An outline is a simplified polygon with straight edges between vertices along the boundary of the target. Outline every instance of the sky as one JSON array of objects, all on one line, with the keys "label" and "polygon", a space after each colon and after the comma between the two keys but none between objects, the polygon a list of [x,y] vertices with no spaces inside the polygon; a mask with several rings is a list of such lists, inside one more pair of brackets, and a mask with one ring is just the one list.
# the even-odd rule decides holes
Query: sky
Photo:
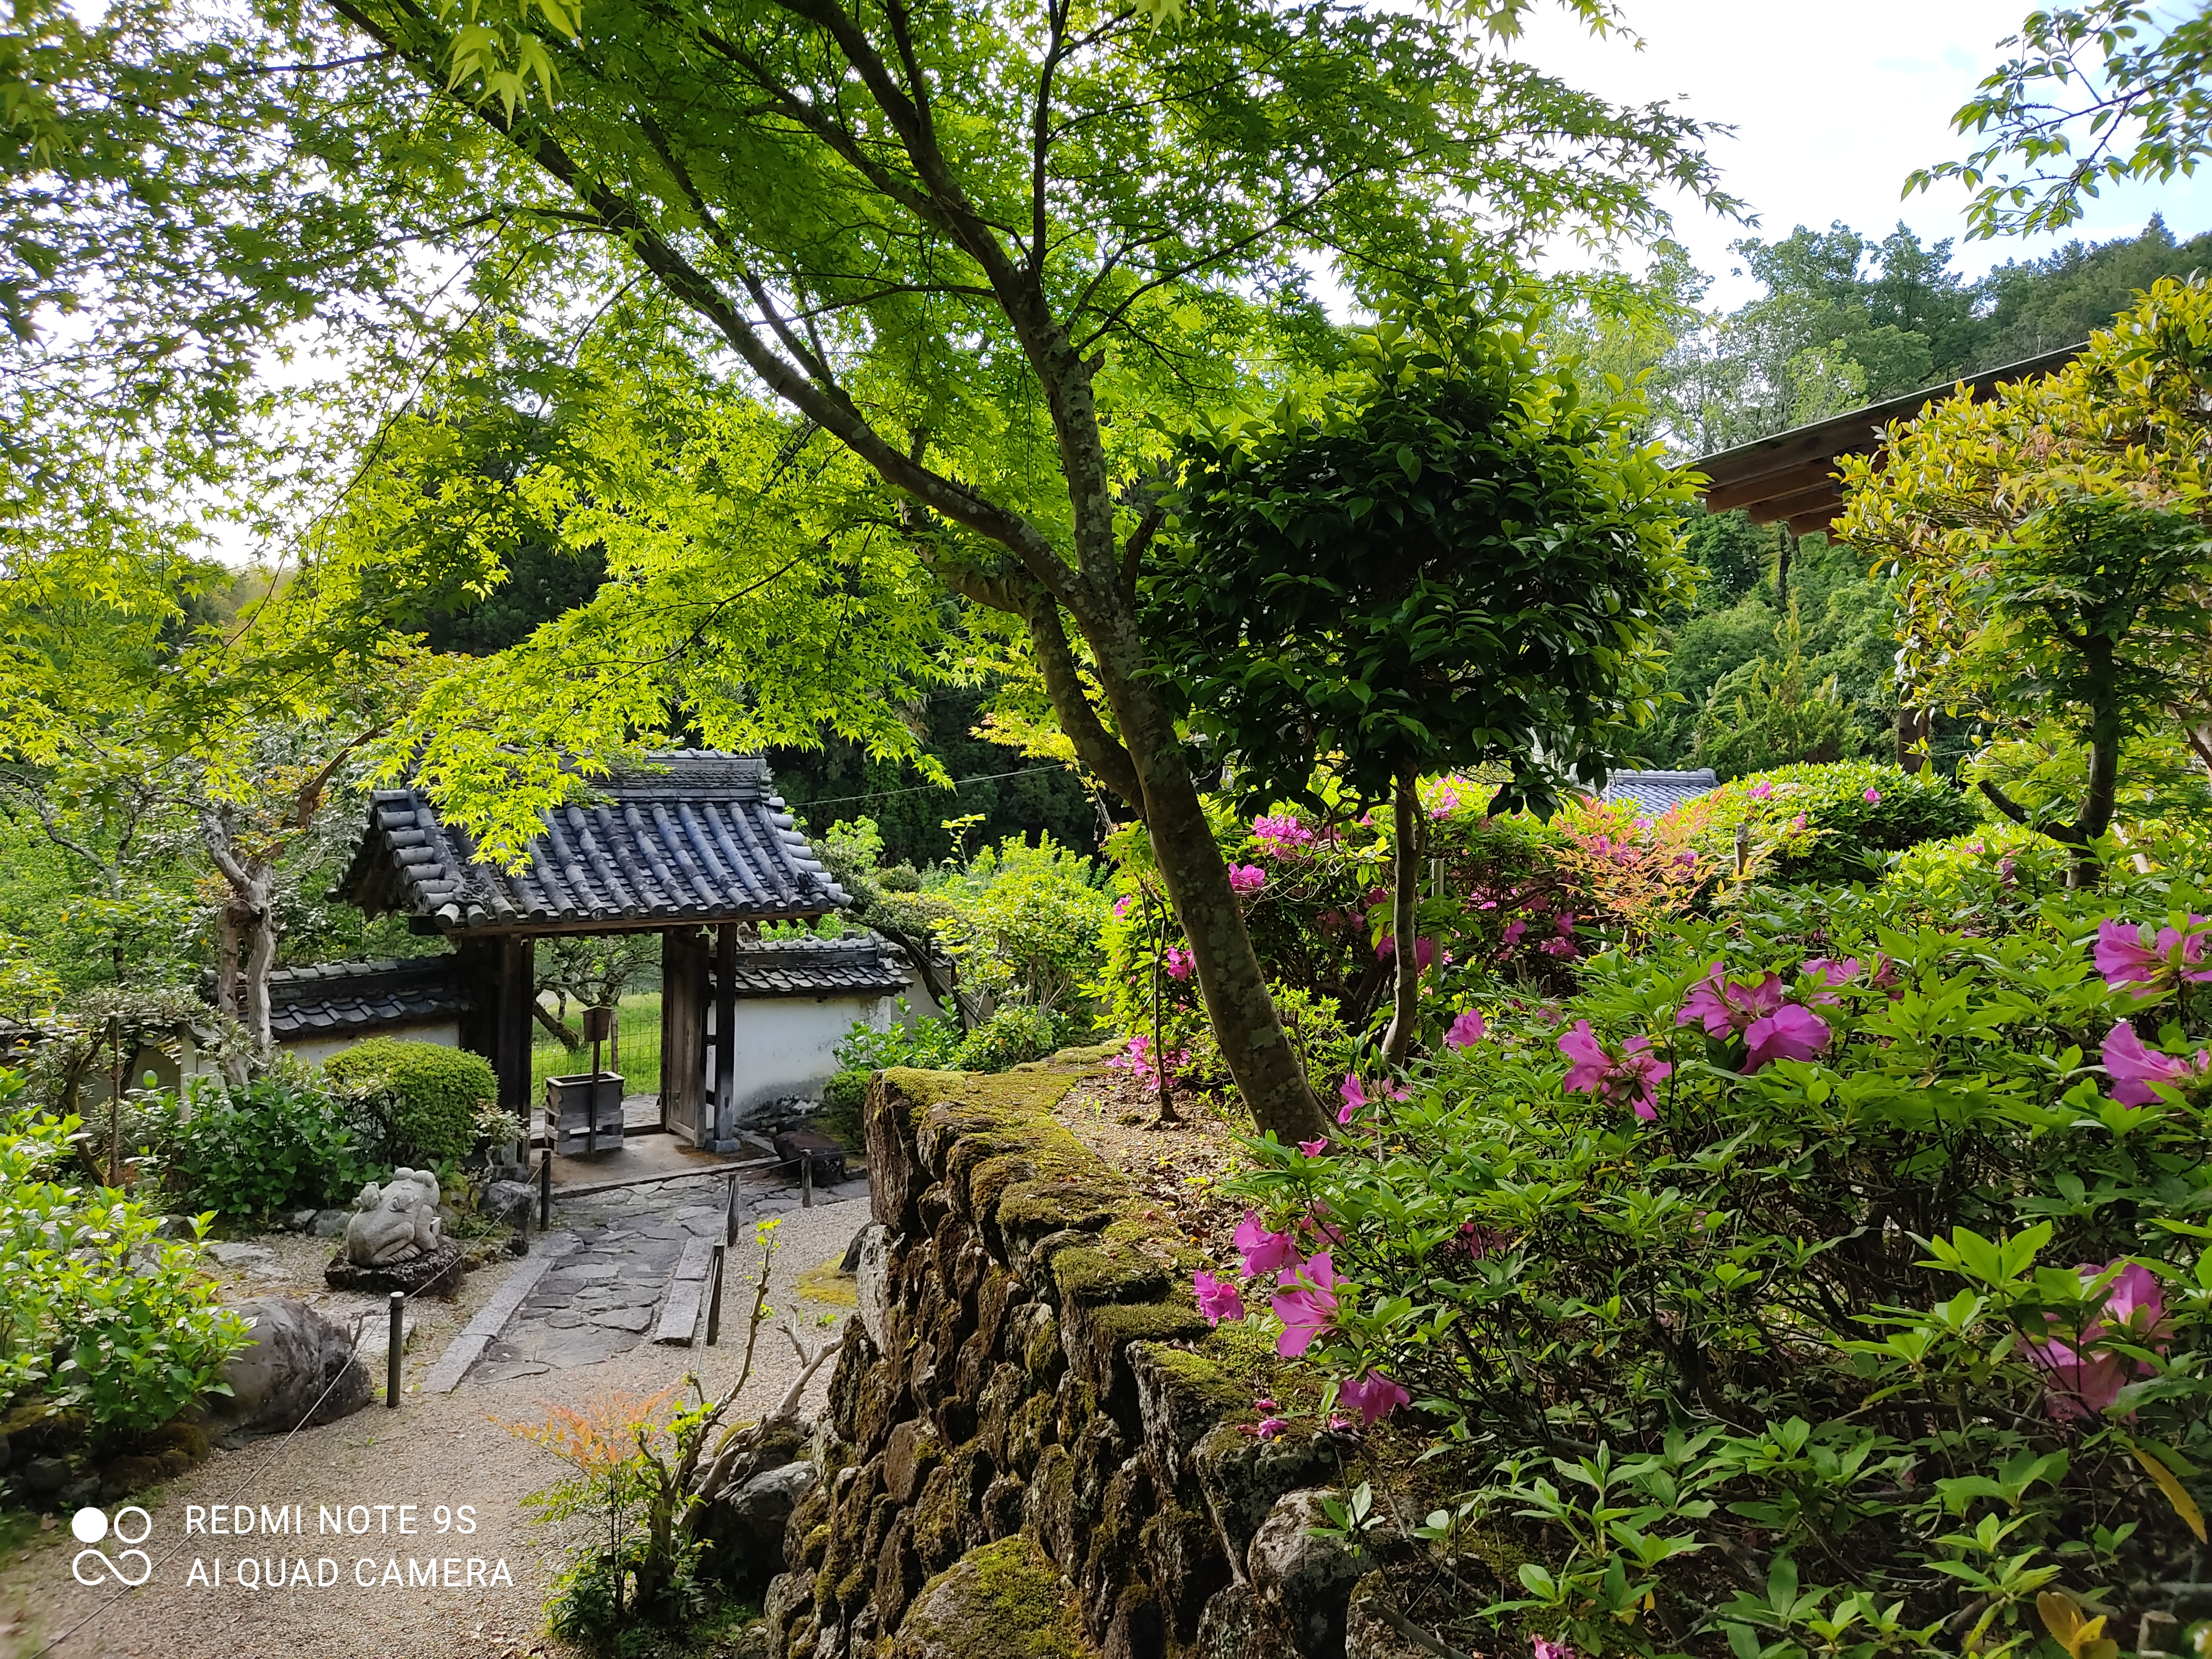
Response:
[{"label": "sky", "polygon": [[1728,308],[1759,295],[1758,284],[1729,270],[1741,264],[1728,245],[1747,234],[1777,240],[1800,223],[1824,228],[1834,219],[1879,237],[1902,219],[1929,242],[1955,237],[1954,265],[1972,276],[2006,260],[2042,254],[2070,240],[2098,241],[2138,234],[2153,211],[2161,211],[2178,238],[2212,227],[2212,170],[2195,179],[2109,188],[2066,236],[1966,242],[1963,189],[1948,185],[1900,200],[1904,179],[1914,168],[1965,155],[1968,143],[1950,131],[1949,117],[2003,58],[1997,43],[2016,31],[2031,0],[1856,0],[1844,7],[1760,0],[1620,0],[1627,23],[1644,46],[1590,39],[1559,6],[1534,13],[1515,53],[1575,86],[1624,102],[1674,101],[1692,118],[1737,128],[1711,145],[1728,189],[1746,201],[1760,222],[1749,231],[1686,204],[1677,209],[1677,236],[1715,282],[1708,302]]}]

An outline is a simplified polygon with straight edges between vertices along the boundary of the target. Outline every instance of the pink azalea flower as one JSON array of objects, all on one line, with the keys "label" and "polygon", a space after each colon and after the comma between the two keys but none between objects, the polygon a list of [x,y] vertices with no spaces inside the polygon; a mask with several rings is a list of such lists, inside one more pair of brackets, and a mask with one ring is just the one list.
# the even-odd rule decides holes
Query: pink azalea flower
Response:
[{"label": "pink azalea flower", "polygon": [[1749,799],[1760,801],[1765,801],[1771,798],[1774,789],[1771,784],[1763,782],[1752,787],[1748,792]]},{"label": "pink azalea flower", "polygon": [[[1158,1092],[1161,1088],[1160,1067],[1152,1053],[1152,1041],[1149,1036],[1139,1035],[1130,1038],[1125,1052],[1110,1059],[1105,1063],[1110,1067],[1127,1070],[1139,1085],[1148,1091]],[[1170,1051],[1165,1057],[1168,1069],[1178,1070],[1188,1065],[1191,1057],[1188,1050]]]},{"label": "pink azalea flower", "polygon": [[1271,1440],[1281,1435],[1288,1426],[1287,1419],[1276,1416],[1268,1416],[1263,1418],[1252,1431],[1261,1440]]},{"label": "pink azalea flower", "polygon": [[1296,854],[1314,839],[1313,834],[1294,816],[1262,816],[1253,820],[1252,833],[1267,854],[1279,857]]},{"label": "pink azalea flower", "polygon": [[2092,959],[2112,988],[2121,988],[2132,984],[2164,988],[2179,980],[2194,983],[2212,981],[2212,964],[2205,961],[2207,945],[2204,917],[2191,915],[2186,932],[2169,927],[2159,930],[2154,943],[2146,944],[2140,927],[2111,918],[2100,922]]},{"label": "pink azalea flower", "polygon": [[1487,1025],[1480,1012],[1471,1008],[1458,1013],[1447,1031],[1445,1040],[1448,1045],[1455,1049],[1464,1050],[1484,1038]]},{"label": "pink azalea flower", "polygon": [[1242,1257],[1246,1275],[1257,1276],[1297,1266],[1301,1259],[1290,1233],[1270,1231],[1261,1224],[1255,1212],[1248,1210],[1231,1237]]},{"label": "pink azalea flower", "polygon": [[1617,1053],[1607,1049],[1595,1036],[1588,1020],[1584,1019],[1558,1040],[1558,1049],[1572,1062],[1563,1083],[1569,1091],[1590,1093],[1615,1103],[1631,1104],[1636,1115],[1646,1121],[1656,1120],[1656,1085],[1670,1074],[1674,1067],[1650,1053],[1651,1040],[1644,1036],[1629,1038]]},{"label": "pink azalea flower", "polygon": [[1504,931],[1503,945],[1509,950],[1516,945],[1527,930],[1528,924],[1525,920],[1516,919],[1508,923]]},{"label": "pink azalea flower", "polygon": [[[2045,1408],[2059,1420],[2090,1420],[2110,1407],[2130,1380],[2154,1375],[2155,1368],[2102,1346],[2113,1339],[2152,1346],[2160,1353],[2166,1351],[2162,1288],[2154,1275],[2138,1263],[2124,1264],[2106,1290],[2101,1316],[2082,1329],[2077,1344],[2052,1337],[2027,1343],[2027,1358],[2051,1377],[2045,1389]],[[2085,1263],[2076,1269],[2086,1288],[2118,1264],[2107,1263],[2102,1267]]]},{"label": "pink azalea flower", "polygon": [[1567,1644],[1552,1641],[1540,1635],[1532,1635],[1532,1659],[1577,1659],[1574,1650]]},{"label": "pink azalea flower", "polygon": [[1246,1311],[1235,1282],[1217,1277],[1208,1271],[1201,1270],[1194,1274],[1194,1288],[1200,1312],[1216,1328],[1224,1318],[1233,1322],[1246,1318]]},{"label": "pink azalea flower", "polygon": [[1863,966],[1858,959],[1847,957],[1840,960],[1824,958],[1808,959],[1801,964],[1801,973],[1817,981],[1820,988],[1809,994],[1806,1000],[1812,1005],[1837,1006],[1841,1000],[1829,987],[1840,986],[1857,977]]},{"label": "pink azalea flower", "polygon": [[1266,871],[1257,865],[1231,865],[1228,867],[1228,878],[1232,890],[1241,896],[1249,896],[1260,891],[1267,883]]},{"label": "pink azalea flower", "polygon": [[1340,1282],[1334,1273],[1331,1256],[1327,1252],[1314,1256],[1300,1268],[1285,1268],[1278,1278],[1279,1291],[1273,1299],[1271,1310],[1285,1328],[1278,1341],[1278,1352],[1284,1357],[1301,1357],[1332,1322],[1339,1303],[1334,1290]]},{"label": "pink azalea flower", "polygon": [[2156,1104],[2158,1098],[2152,1085],[2164,1083],[2186,1090],[2203,1081],[2212,1070],[2212,1051],[2200,1049],[2192,1060],[2146,1048],[2132,1025],[2124,1020],[2116,1023],[2103,1042],[2102,1061],[2113,1083],[2110,1097],[2118,1103],[2134,1106]]},{"label": "pink azalea flower", "polygon": [[1878,804],[1882,799],[1881,792],[1870,787],[1863,791],[1863,800],[1870,805]]},{"label": "pink azalea flower", "polygon": [[1799,813],[1794,817],[1791,826],[1794,831],[1802,832],[1808,828],[1808,819],[1806,814]]},{"label": "pink azalea flower", "polygon": [[1113,908],[1113,913],[1117,919],[1126,918],[1134,903],[1133,896],[1124,895],[1115,900]]},{"label": "pink azalea flower", "polygon": [[1336,1118],[1340,1125],[1349,1124],[1358,1111],[1366,1106],[1368,1100],[1361,1080],[1356,1074],[1348,1073],[1340,1085],[1339,1093],[1342,1103]]},{"label": "pink azalea flower", "polygon": [[1576,947],[1571,938],[1555,937],[1543,941],[1536,947],[1540,952],[1559,958],[1570,959],[1577,956]]},{"label": "pink azalea flower", "polygon": [[1401,1407],[1410,1404],[1411,1395],[1396,1382],[1376,1374],[1340,1383],[1338,1399],[1358,1414],[1364,1425],[1370,1427]]},{"label": "pink azalea flower", "polygon": [[1809,1060],[1829,1044],[1832,1033],[1826,1022],[1807,1008],[1796,1004],[1787,1004],[1753,1022],[1744,1031],[1747,1046],[1746,1074],[1755,1073],[1773,1060]]},{"label": "pink azalea flower", "polygon": [[1720,1040],[1745,1030],[1754,1020],[1774,1012],[1782,1002],[1782,986],[1778,975],[1770,971],[1756,985],[1726,980],[1723,963],[1714,963],[1706,976],[1693,985],[1676,1018],[1678,1026],[1700,1021],[1709,1036]]},{"label": "pink azalea flower", "polygon": [[1190,951],[1181,946],[1170,946],[1166,952],[1164,960],[1164,968],[1168,976],[1179,981],[1187,981],[1194,969],[1194,957]]},{"label": "pink azalea flower", "polygon": [[1323,1137],[1311,1140],[1296,1143],[1302,1155],[1310,1158],[1318,1157],[1324,1152],[1328,1145],[1327,1138]]}]

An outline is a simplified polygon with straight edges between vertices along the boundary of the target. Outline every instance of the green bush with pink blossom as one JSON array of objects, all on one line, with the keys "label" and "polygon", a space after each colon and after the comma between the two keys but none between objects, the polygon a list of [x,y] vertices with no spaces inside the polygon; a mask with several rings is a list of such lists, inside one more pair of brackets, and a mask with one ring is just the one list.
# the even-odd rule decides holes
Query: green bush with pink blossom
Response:
[{"label": "green bush with pink blossom", "polygon": [[2172,1586],[2203,1574],[2203,1513],[2212,1492],[2212,899],[2155,864],[2092,897],[2007,890],[2002,868],[1960,926],[1930,925],[1926,896],[1895,875],[1870,888],[1740,889],[1717,918],[1686,911],[1636,949],[1577,952],[1571,987],[1503,975],[1437,997],[1431,1049],[1401,1073],[1332,1079],[1340,1127],[1328,1142],[1253,1145],[1234,1249],[1194,1286],[1207,1316],[1269,1333],[1288,1368],[1263,1434],[1309,1418],[1374,1485],[1423,1495],[1416,1505],[1339,1503],[1331,1525],[1397,1552],[1449,1646],[1489,1653],[1535,1634],[1585,1656],[1608,1652],[1766,1658],[2064,1650],[2091,1659],[2098,1616],[2130,1646],[2139,1614],[2173,1605]]}]

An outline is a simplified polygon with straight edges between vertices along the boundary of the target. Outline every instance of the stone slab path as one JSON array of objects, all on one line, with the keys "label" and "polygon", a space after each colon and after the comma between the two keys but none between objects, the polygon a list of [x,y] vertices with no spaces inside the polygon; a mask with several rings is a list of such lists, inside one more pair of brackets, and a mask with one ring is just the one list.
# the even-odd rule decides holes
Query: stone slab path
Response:
[{"label": "stone slab path", "polygon": [[[725,1237],[726,1197],[721,1180],[696,1178],[559,1200],[554,1205],[556,1234],[532,1244],[550,1260],[515,1302],[495,1318],[492,1306],[465,1333],[432,1370],[443,1386],[499,1383],[597,1364],[654,1340],[681,1343],[699,1324],[705,1246]],[[741,1229],[764,1217],[791,1214],[800,1207],[797,1191],[767,1171],[748,1171],[741,1192]],[[861,1178],[817,1191],[817,1206],[867,1197],[867,1182]],[[740,1270],[732,1267],[725,1304],[726,1319]]]}]

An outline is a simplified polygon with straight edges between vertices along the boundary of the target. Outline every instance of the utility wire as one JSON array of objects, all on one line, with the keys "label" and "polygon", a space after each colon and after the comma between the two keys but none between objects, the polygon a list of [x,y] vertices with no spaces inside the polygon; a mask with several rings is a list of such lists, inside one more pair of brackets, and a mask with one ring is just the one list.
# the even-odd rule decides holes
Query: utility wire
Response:
[{"label": "utility wire", "polygon": [[940,792],[948,787],[956,790],[969,784],[1059,770],[1073,772],[1074,769],[1072,763],[1052,763],[998,774],[978,775],[956,781],[949,786],[927,783],[835,798],[815,798],[789,803],[798,810],[809,811],[818,806],[870,800],[914,793]]}]

